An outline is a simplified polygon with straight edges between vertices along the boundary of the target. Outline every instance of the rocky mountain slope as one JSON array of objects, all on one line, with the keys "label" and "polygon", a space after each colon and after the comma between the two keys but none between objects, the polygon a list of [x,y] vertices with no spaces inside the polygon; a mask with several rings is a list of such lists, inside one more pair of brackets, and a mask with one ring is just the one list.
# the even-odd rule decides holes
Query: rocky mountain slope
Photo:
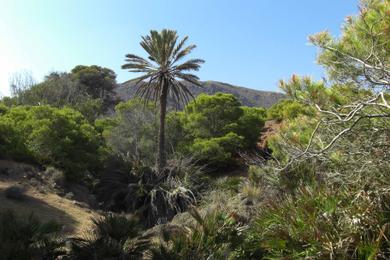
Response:
[{"label": "rocky mountain slope", "polygon": [[[201,81],[202,87],[198,87],[194,85],[188,85],[189,90],[196,96],[202,93],[213,94],[219,92],[232,94],[238,98],[243,105],[248,106],[258,106],[267,108],[271,106],[275,103],[284,98],[284,94],[278,92],[264,91],[256,90],[248,88],[235,86],[225,83],[214,81]],[[115,91],[119,98],[123,100],[127,100],[134,97],[136,89],[135,85],[136,83],[133,79],[122,84],[117,87]]]}]

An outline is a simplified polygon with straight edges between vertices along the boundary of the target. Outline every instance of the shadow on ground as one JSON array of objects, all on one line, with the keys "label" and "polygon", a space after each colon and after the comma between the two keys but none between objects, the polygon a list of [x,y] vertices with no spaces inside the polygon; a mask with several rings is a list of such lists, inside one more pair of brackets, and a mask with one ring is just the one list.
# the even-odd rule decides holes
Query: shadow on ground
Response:
[{"label": "shadow on ground", "polygon": [[37,198],[32,197],[27,194],[25,194],[23,199],[19,200],[9,199],[4,195],[5,188],[0,188],[0,211],[4,211],[8,209],[13,210],[17,216],[23,217],[27,217],[33,214],[37,217],[40,221],[45,222],[52,220],[62,225],[64,233],[73,233],[78,222],[70,215],[65,211],[48,204],[44,201]]}]

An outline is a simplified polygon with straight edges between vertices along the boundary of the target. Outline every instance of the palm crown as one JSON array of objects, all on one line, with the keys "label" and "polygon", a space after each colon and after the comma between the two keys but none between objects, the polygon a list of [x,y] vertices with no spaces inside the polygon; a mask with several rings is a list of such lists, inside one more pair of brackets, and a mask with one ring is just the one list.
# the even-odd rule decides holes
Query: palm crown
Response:
[{"label": "palm crown", "polygon": [[179,64],[177,64],[197,46],[191,45],[185,46],[188,36],[184,37],[179,43],[176,31],[164,29],[160,32],[152,30],[148,36],[143,36],[140,44],[148,54],[148,60],[133,54],[126,54],[126,63],[121,67],[131,72],[141,72],[145,74],[137,78],[137,89],[136,94],[144,99],[156,102],[159,100],[164,83],[168,85],[168,95],[172,96],[176,103],[187,103],[192,95],[183,82],[188,82],[199,86],[199,78],[195,75],[188,73],[190,71],[198,71],[201,64],[205,62],[200,59],[191,59]]},{"label": "palm crown", "polygon": [[143,36],[140,44],[148,54],[148,60],[133,54],[127,54],[125,59],[126,63],[121,67],[131,72],[145,73],[136,79],[137,81],[136,87],[137,87],[136,95],[146,100],[151,100],[160,104],[160,120],[158,144],[158,148],[157,167],[160,172],[165,165],[165,120],[167,100],[168,96],[172,97],[176,105],[187,103],[193,95],[186,86],[185,82],[194,84],[199,86],[199,78],[195,75],[188,72],[193,71],[198,71],[201,64],[205,62],[200,59],[190,59],[179,64],[180,61],[194,49],[197,45],[190,45],[186,46],[187,36],[178,42],[178,36],[176,31],[164,29],[160,32],[154,30],[150,31],[150,35]]}]

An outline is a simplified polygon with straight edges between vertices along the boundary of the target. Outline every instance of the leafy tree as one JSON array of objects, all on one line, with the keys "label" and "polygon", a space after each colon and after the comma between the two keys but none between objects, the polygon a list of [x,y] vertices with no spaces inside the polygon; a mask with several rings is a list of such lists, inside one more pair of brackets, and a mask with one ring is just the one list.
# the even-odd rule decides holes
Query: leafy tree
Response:
[{"label": "leafy tree", "polygon": [[[265,114],[265,110],[261,108],[256,108],[242,107],[237,98],[230,94],[217,93],[216,95],[209,95],[201,94],[194,100],[187,105],[184,112],[176,113],[181,125],[177,128],[179,133],[174,135],[186,137],[178,143],[178,148],[181,152],[193,154],[199,159],[210,164],[218,167],[230,165],[232,156],[240,149],[250,149],[254,148],[264,122]],[[171,122],[178,122],[172,119]]]},{"label": "leafy tree", "polygon": [[17,88],[13,102],[19,105],[49,105],[57,107],[69,106],[78,110],[92,123],[99,115],[103,114],[112,107],[117,101],[113,93],[113,89],[116,85],[116,76],[114,72],[107,68],[103,68],[95,65],[89,66],[78,65],[73,69],[71,73],[63,72],[55,72],[49,73],[41,83],[28,85],[28,87]]},{"label": "leafy tree", "polygon": [[321,49],[318,59],[318,62],[326,68],[330,79],[345,84],[355,83],[362,88],[376,88],[382,86],[389,86],[390,75],[389,68],[390,52],[389,54],[390,44],[389,40],[390,32],[390,17],[389,13],[390,5],[387,0],[362,0],[360,6],[360,13],[355,16],[351,16],[347,17],[342,33],[341,38],[335,38],[325,31],[309,37],[312,43]]},{"label": "leafy tree", "polygon": [[137,99],[133,99],[126,102],[120,103],[116,106],[116,117],[112,119],[104,119],[99,121],[101,122],[106,121],[105,131],[104,136],[108,145],[115,154],[123,155],[127,155],[131,158],[133,162],[139,162],[145,165],[151,165],[155,160],[155,148],[154,141],[157,135],[156,110],[154,106],[150,103],[146,104]]},{"label": "leafy tree", "polygon": [[199,85],[197,76],[187,73],[189,71],[195,71],[199,70],[200,66],[204,61],[200,59],[191,59],[180,64],[177,63],[191,52],[197,45],[192,45],[185,47],[188,37],[186,36],[179,43],[176,31],[164,29],[160,32],[152,30],[148,36],[142,37],[141,46],[149,55],[148,60],[133,54],[126,54],[126,63],[121,67],[132,72],[141,72],[145,74],[137,79],[137,95],[148,100],[159,101],[160,107],[160,119],[158,139],[158,146],[157,167],[160,172],[166,163],[165,146],[165,121],[167,106],[167,99],[169,95],[175,100],[177,104],[187,102],[192,95],[185,85],[186,82],[197,85]]},{"label": "leafy tree", "polygon": [[244,148],[251,149],[255,147],[257,142],[259,138],[260,132],[264,124],[266,116],[266,110],[263,108],[252,107],[248,107],[242,106],[243,114],[239,119],[238,128],[238,134],[244,137]]},{"label": "leafy tree", "polygon": [[105,100],[109,94],[112,94],[113,90],[116,85],[116,74],[110,69],[102,67],[96,65],[88,66],[82,65],[78,65],[71,70],[71,75],[81,84],[86,88],[86,92],[94,99],[99,98]]},{"label": "leafy tree", "polygon": [[388,207],[389,195],[387,188],[390,182],[389,175],[389,133],[390,125],[389,88],[390,84],[389,71],[389,44],[390,6],[388,1],[367,0],[362,1],[359,16],[347,18],[341,37],[335,38],[324,32],[311,37],[311,41],[320,48],[319,62],[328,70],[330,81],[328,86],[323,82],[313,82],[307,78],[294,77],[288,82],[282,82],[281,86],[293,100],[316,111],[314,116],[300,115],[293,119],[287,119],[274,144],[278,146],[274,151],[275,160],[261,167],[270,169],[270,183],[274,183],[276,190],[289,185],[291,194],[286,189],[278,190],[282,200],[271,201],[262,205],[262,211],[256,216],[248,236],[254,249],[266,250],[266,258],[352,258],[360,259],[389,258],[389,241],[383,238],[389,236],[389,223]]},{"label": "leafy tree", "polygon": [[188,104],[185,109],[186,114],[183,118],[184,124],[184,128],[190,132],[194,138],[209,138],[222,136],[232,131],[236,131],[238,128],[238,124],[239,118],[244,114],[240,103],[235,96],[228,94],[218,93],[214,95],[201,94],[193,101]]},{"label": "leafy tree", "polygon": [[38,84],[33,85],[19,93],[19,95],[23,95],[23,99],[19,98],[18,105],[38,105],[43,104],[61,107],[66,105],[73,106],[87,99],[86,93],[80,87],[78,83],[73,80],[69,73],[65,73],[53,72],[46,76],[44,81]]}]

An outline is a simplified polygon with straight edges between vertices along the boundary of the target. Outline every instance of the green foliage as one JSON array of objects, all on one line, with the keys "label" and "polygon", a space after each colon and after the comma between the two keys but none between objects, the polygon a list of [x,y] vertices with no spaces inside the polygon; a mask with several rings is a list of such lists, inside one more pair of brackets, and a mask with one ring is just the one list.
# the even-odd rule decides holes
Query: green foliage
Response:
[{"label": "green foliage", "polygon": [[242,242],[244,238],[243,233],[245,226],[237,219],[235,214],[229,214],[219,211],[213,211],[203,215],[195,209],[191,209],[190,213],[195,222],[180,229],[166,230],[163,236],[163,240],[159,248],[151,249],[152,259],[234,259],[235,250]]},{"label": "green foliage", "polygon": [[108,146],[115,154],[125,154],[131,158],[135,162],[143,163],[145,165],[153,165],[155,162],[155,140],[157,135],[156,108],[152,104],[144,102],[138,99],[132,99],[128,101],[120,103],[116,106],[116,114],[114,118],[101,119],[96,122],[98,126],[99,131],[102,131]]},{"label": "green foliage", "polygon": [[240,103],[233,95],[229,94],[218,93],[215,95],[211,95],[201,94],[193,101],[188,104],[185,109],[184,125],[184,129],[189,130],[191,134],[194,138],[210,138],[223,136],[231,132],[237,131],[239,118],[244,114]]},{"label": "green foliage", "polygon": [[232,94],[226,94],[218,93],[212,96],[203,94],[200,95],[186,106],[185,111],[173,114],[168,122],[170,126],[176,127],[175,136],[183,137],[182,140],[178,140],[174,143],[178,145],[178,150],[184,153],[194,154],[200,160],[213,166],[219,167],[231,165],[233,162],[232,157],[241,149],[249,149],[254,147],[262,127],[264,124],[265,110],[261,108],[256,108],[242,107],[237,99]]},{"label": "green foliage", "polygon": [[101,177],[97,187],[98,194],[105,207],[109,210],[120,212],[126,212],[135,213],[140,216],[140,221],[144,226],[149,227],[169,221],[178,213],[184,211],[191,205],[195,203],[197,195],[204,185],[202,168],[196,165],[189,159],[184,159],[169,160],[167,166],[162,173],[160,173],[148,167],[133,167],[123,160],[118,160],[115,167],[107,167]]},{"label": "green foliage", "polygon": [[9,260],[14,259],[26,260],[33,259],[54,259],[58,255],[62,253],[63,240],[58,235],[62,227],[54,222],[41,223],[37,218],[32,215],[25,219],[19,218],[11,211],[6,211],[4,212],[0,212],[0,245],[1,259]]},{"label": "green foliage", "polygon": [[93,123],[95,119],[97,119],[99,116],[104,114],[107,108],[104,103],[104,100],[103,100],[99,98],[95,99],[87,99],[83,102],[77,104],[73,106],[73,108],[79,111],[89,122]]},{"label": "green foliage", "polygon": [[79,85],[77,81],[73,80],[70,74],[65,72],[61,73],[57,72],[53,72],[46,76],[44,81],[38,84],[31,86],[30,88],[19,91],[18,95],[16,98],[18,101],[18,105],[38,105],[42,104],[49,105],[57,107],[69,106],[73,106],[82,102],[89,98],[86,93],[84,89]]},{"label": "green foliage", "polygon": [[[299,113],[293,113],[293,115],[301,114],[311,116],[315,116],[315,109],[311,105],[317,105],[323,109],[327,109],[335,106],[338,107],[361,99],[368,95],[372,94],[371,90],[359,88],[358,85],[350,83],[346,84],[333,84],[330,86],[326,86],[324,82],[320,81],[314,81],[307,77],[300,77],[294,74],[288,82],[281,80],[279,86],[288,96],[292,100],[284,100],[280,102],[280,105],[276,104],[276,108],[285,105],[287,109],[290,104],[295,104],[292,108],[298,110]],[[283,116],[283,110],[278,113]],[[280,107],[276,112],[284,107]]]},{"label": "green foliage", "polygon": [[81,175],[87,170],[97,166],[98,160],[98,150],[100,143],[98,136],[95,130],[84,118],[80,113],[70,108],[64,108],[60,109],[47,106],[34,106],[32,107],[20,106],[11,109],[7,113],[0,117],[1,134],[1,148],[4,155],[23,160],[29,159],[42,164],[50,164],[65,170],[68,178],[74,178]]},{"label": "green foliage", "polygon": [[207,139],[195,139],[192,145],[189,150],[194,156],[200,160],[207,162],[208,161],[212,162],[215,166],[221,166],[225,163],[229,163],[229,161],[234,153],[239,149],[243,147],[244,138],[232,132],[230,132],[222,137],[218,137]]},{"label": "green foliage", "polygon": [[159,127],[157,139],[158,144],[157,147],[156,166],[158,171],[162,171],[166,164],[165,126],[167,110],[167,102],[169,96],[178,108],[182,104],[186,104],[193,96],[185,84],[192,84],[200,86],[199,79],[196,75],[189,73],[192,71],[198,71],[204,61],[200,59],[192,59],[182,62],[183,58],[190,54],[196,45],[186,45],[187,36],[180,40],[176,31],[167,29],[160,30],[162,31],[151,30],[149,35],[143,36],[140,45],[148,54],[147,60],[141,57],[133,54],[126,54],[126,63],[121,67],[131,72],[141,72],[145,74],[135,79],[137,88],[136,95],[144,99],[155,103],[159,102]]},{"label": "green foliage", "polygon": [[6,96],[4,97],[0,100],[1,103],[7,107],[11,107],[17,105],[17,103],[16,99],[11,97]]},{"label": "green foliage", "polygon": [[6,113],[8,110],[9,109],[8,106],[7,107],[4,103],[0,103],[0,116]]},{"label": "green foliage", "polygon": [[244,148],[249,149],[254,148],[259,138],[260,132],[264,124],[266,117],[266,110],[263,108],[252,107],[248,107],[242,106],[243,114],[239,119],[238,126],[239,124],[238,131],[239,135],[244,137]]},{"label": "green foliage", "polygon": [[102,100],[106,100],[110,93],[113,92],[113,89],[116,85],[116,76],[115,72],[110,69],[102,67],[95,65],[89,66],[79,65],[74,67],[71,72],[71,76],[77,80],[85,89],[86,93],[94,99],[101,98]]},{"label": "green foliage", "polygon": [[385,215],[378,208],[374,198],[367,194],[353,200],[345,190],[336,191],[304,187],[299,189],[297,196],[290,196],[280,201],[270,202],[258,215],[249,230],[246,245],[247,249],[252,246],[252,254],[259,250],[266,251],[266,258],[323,258],[346,259],[354,258],[363,259],[371,254],[378,255],[383,248],[384,256],[388,254],[388,242],[382,238],[381,231],[376,225],[385,221]]},{"label": "green foliage", "polygon": [[138,223],[138,220],[132,216],[116,215],[111,213],[105,215],[102,217],[93,219],[94,226],[91,234],[84,238],[77,238],[72,240],[71,251],[69,255],[72,259],[129,259],[141,259],[143,252],[151,245],[148,239],[139,237],[141,234],[141,229]]},{"label": "green foliage", "polygon": [[[272,152],[272,155],[276,158],[281,162],[287,162],[291,158],[290,151],[287,146],[294,146],[304,147],[308,144],[312,134],[315,128],[315,124],[317,123],[317,119],[312,117],[305,116],[301,116],[294,119],[285,121],[278,133],[272,136],[268,140],[268,145]],[[317,144],[321,146],[321,143]]]},{"label": "green foliage", "polygon": [[99,115],[104,114],[116,101],[113,96],[113,89],[116,85],[116,75],[112,70],[94,65],[90,66],[86,66],[78,65],[73,69],[71,73],[61,72],[53,72],[46,76],[43,82],[28,87],[15,90],[15,96],[12,102],[18,105],[49,105],[57,107],[69,106],[79,111],[92,123]]},{"label": "green foliage", "polygon": [[[337,39],[333,38],[328,32],[322,32],[310,37],[311,42],[321,49],[318,60],[326,69],[330,78],[339,82],[346,83],[356,83],[361,88],[368,86],[374,87],[384,83],[381,79],[388,80],[388,71],[386,76],[380,71],[389,67],[389,55],[390,44],[388,40],[390,36],[390,5],[388,0],[362,0],[360,6],[360,11],[359,15],[346,17],[341,37]],[[380,69],[370,69],[371,64]],[[369,64],[363,67],[363,63]]]},{"label": "green foliage", "polygon": [[294,119],[302,115],[312,116],[315,114],[314,109],[306,105],[303,105],[295,101],[291,100],[283,100],[275,104],[270,108],[267,111],[267,118],[271,120],[271,119],[280,121],[281,120]]}]

